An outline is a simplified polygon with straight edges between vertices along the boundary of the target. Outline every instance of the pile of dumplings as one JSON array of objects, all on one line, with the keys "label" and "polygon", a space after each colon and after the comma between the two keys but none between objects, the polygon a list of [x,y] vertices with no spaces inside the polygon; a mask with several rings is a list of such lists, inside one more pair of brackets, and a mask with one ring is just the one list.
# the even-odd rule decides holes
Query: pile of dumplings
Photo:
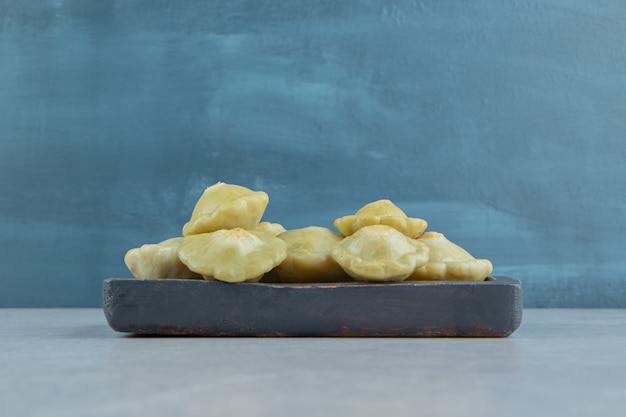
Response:
[{"label": "pile of dumplings", "polygon": [[453,280],[458,281],[484,281],[494,268],[489,260],[476,258],[438,232],[425,232],[428,223],[422,219],[409,217],[389,200],[378,200],[365,205],[353,214],[335,219],[334,224],[339,234],[328,228],[316,226],[287,230],[280,224],[260,221],[270,200],[264,191],[254,191],[239,185],[218,182],[205,190],[193,209],[190,220],[182,227],[182,237],[175,237],[156,244],[148,244],[128,250],[123,261],[136,279],[194,279],[215,280],[232,283],[244,282],[291,283],[329,283],[359,281],[370,282],[431,281]]}]

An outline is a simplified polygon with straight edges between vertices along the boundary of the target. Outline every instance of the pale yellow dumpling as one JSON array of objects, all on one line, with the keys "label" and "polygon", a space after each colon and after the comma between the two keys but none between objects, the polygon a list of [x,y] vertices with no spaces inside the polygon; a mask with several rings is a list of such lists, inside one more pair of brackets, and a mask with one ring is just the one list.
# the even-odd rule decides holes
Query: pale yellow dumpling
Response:
[{"label": "pale yellow dumpling", "polygon": [[208,233],[222,229],[242,228],[252,230],[259,224],[269,201],[268,195],[262,191],[254,191],[242,186],[219,182],[206,189],[194,207],[190,220],[183,227],[183,236],[187,236],[202,233]]},{"label": "pale yellow dumpling", "polygon": [[276,276],[279,282],[286,283],[319,283],[351,281],[351,279],[330,255],[331,249],[334,245],[341,241],[342,237],[328,228],[315,226],[311,226],[303,228],[289,230],[277,236],[287,244],[287,258],[270,273]]},{"label": "pale yellow dumpling", "polygon": [[181,261],[191,270],[200,274],[206,279],[214,279],[227,282],[258,282],[264,274],[282,262],[287,256],[286,245],[284,241],[268,233],[258,231],[236,228],[226,230],[224,229],[209,233],[198,234],[185,237],[178,250],[178,255]]},{"label": "pale yellow dumpling", "polygon": [[408,279],[413,280],[441,281],[446,280],[469,281],[483,281],[490,275],[493,269],[492,263],[486,259],[476,259],[463,248],[448,240],[443,234],[436,232],[427,232],[417,240],[427,245],[430,249],[428,262],[415,270]]},{"label": "pale yellow dumpling", "polygon": [[394,228],[386,225],[375,225],[361,228],[350,236],[345,238],[331,249],[331,255],[350,276],[359,281],[403,281],[418,267],[427,262],[429,249],[425,244],[410,238]]},{"label": "pale yellow dumpling", "polygon": [[178,259],[177,251],[183,239],[182,237],[175,237],[156,244],[145,244],[138,248],[129,249],[124,258],[124,262],[134,277],[140,279],[202,279],[201,275],[191,271]]},{"label": "pale yellow dumpling", "polygon": [[255,228],[255,230],[269,233],[275,236],[277,236],[286,231],[286,229],[281,224],[277,223],[264,222],[260,222]]},{"label": "pale yellow dumpling", "polygon": [[421,235],[427,226],[427,222],[420,218],[410,218],[397,206],[387,199],[372,202],[367,204],[357,211],[354,215],[350,215],[339,218],[334,221],[334,226],[339,230],[342,235],[347,236],[351,235],[363,227],[380,224],[392,227],[411,238],[415,238]]}]

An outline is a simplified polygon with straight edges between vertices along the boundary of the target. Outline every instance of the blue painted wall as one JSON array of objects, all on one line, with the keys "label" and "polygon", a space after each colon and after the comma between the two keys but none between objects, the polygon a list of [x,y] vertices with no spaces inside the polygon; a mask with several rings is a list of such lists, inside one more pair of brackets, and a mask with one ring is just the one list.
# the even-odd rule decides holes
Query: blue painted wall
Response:
[{"label": "blue painted wall", "polygon": [[128,248],[178,235],[204,187],[220,180],[267,191],[271,200],[265,218],[292,228],[314,224],[331,227],[334,217],[351,213],[368,201],[390,198],[410,215],[428,219],[431,230],[441,231],[478,257],[491,258],[498,273],[523,279],[526,306],[626,306],[626,7],[622,0],[416,1],[196,1],[0,0],[0,306],[100,306],[102,278],[129,276],[122,259]]}]

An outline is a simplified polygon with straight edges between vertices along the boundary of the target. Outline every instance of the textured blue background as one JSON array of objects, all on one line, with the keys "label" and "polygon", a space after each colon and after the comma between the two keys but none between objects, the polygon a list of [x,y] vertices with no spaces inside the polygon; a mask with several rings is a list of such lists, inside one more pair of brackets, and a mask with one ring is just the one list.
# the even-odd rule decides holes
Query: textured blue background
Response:
[{"label": "textured blue background", "polygon": [[0,0],[0,306],[100,306],[103,278],[130,276],[122,261],[126,249],[178,235],[204,187],[220,180],[267,191],[271,200],[264,220],[281,222],[289,228],[313,225],[331,226],[333,219],[378,198],[390,198],[410,215],[428,219],[431,230],[439,230],[477,256],[492,259],[496,275],[509,275],[524,280],[526,306],[626,306],[626,136],[626,6],[622,0],[412,1],[198,1]]}]

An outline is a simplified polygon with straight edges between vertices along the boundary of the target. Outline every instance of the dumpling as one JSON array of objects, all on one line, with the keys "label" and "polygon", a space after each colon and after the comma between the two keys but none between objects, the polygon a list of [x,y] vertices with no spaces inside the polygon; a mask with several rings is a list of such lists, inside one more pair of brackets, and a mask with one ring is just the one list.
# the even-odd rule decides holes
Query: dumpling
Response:
[{"label": "dumpling", "polygon": [[124,262],[134,277],[141,279],[202,279],[201,275],[191,271],[179,260],[177,252],[183,237],[175,237],[156,244],[145,244],[138,248],[129,249],[124,258]]},{"label": "dumpling", "polygon": [[408,237],[394,228],[386,225],[375,225],[361,228],[350,236],[345,238],[331,249],[331,255],[348,274],[358,281],[403,281],[417,268],[428,261],[428,246],[416,240]]},{"label": "dumpling", "polygon": [[343,236],[349,236],[363,227],[380,224],[392,227],[411,238],[415,238],[421,235],[427,226],[427,222],[423,219],[419,218],[409,218],[402,210],[387,199],[372,202],[367,204],[357,211],[354,215],[350,215],[339,218],[334,221],[334,225]]},{"label": "dumpling", "polygon": [[268,233],[250,230],[236,229],[224,229],[213,232],[187,236],[183,240],[178,251],[179,258],[189,269],[201,275],[206,279],[214,279],[227,282],[258,282],[266,272],[271,270],[285,259],[287,255],[286,245],[284,241]]},{"label": "dumpling", "polygon": [[279,282],[286,283],[316,283],[351,281],[351,279],[330,255],[331,249],[334,245],[341,241],[342,237],[328,228],[315,226],[311,226],[303,228],[289,230],[277,236],[287,244],[287,258],[273,270],[272,274],[278,277]]},{"label": "dumpling", "polygon": [[269,202],[269,196],[264,191],[253,191],[243,186],[218,182],[205,190],[195,206],[190,219],[183,227],[183,236],[187,236],[202,233],[208,233],[222,229],[228,229],[239,228],[253,230],[259,223]]},{"label": "dumpling", "polygon": [[447,280],[470,281],[483,281],[490,275],[493,270],[492,263],[486,259],[476,259],[471,254],[461,247],[450,241],[441,233],[434,232],[427,232],[416,240],[427,245],[430,249],[428,262],[414,271],[408,279],[411,280],[423,280],[436,281]]},{"label": "dumpling", "polygon": [[263,221],[265,222],[260,222],[255,228],[255,230],[269,233],[275,236],[277,236],[282,233],[286,231],[286,229],[279,223],[273,223],[267,222]]}]

